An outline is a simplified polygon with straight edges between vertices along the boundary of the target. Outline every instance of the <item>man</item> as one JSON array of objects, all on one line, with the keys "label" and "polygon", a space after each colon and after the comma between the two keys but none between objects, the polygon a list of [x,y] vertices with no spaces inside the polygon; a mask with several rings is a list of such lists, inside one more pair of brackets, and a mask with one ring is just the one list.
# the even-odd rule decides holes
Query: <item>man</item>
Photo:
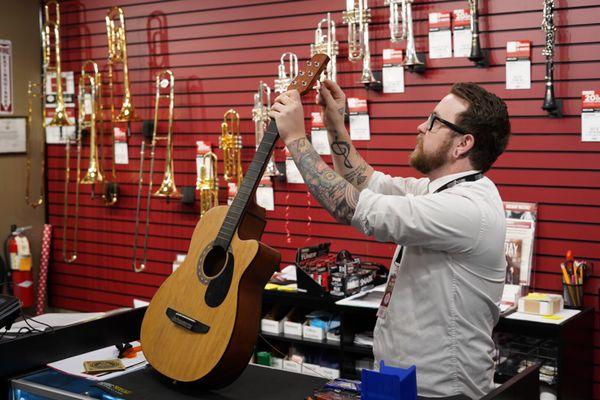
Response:
[{"label": "man", "polygon": [[352,144],[344,123],[345,95],[336,83],[327,80],[321,87],[319,99],[330,142],[335,172],[324,162],[306,138],[302,105],[297,91],[286,92],[276,99],[270,114],[276,120],[279,131],[312,194],[337,221],[351,225],[377,240],[398,244],[390,270],[387,293],[380,308],[374,334],[374,353],[376,361],[383,360],[389,365],[404,367],[416,364],[419,395],[430,397],[465,396],[478,399],[491,390],[493,372],[491,332],[499,317],[498,305],[501,297],[506,268],[504,252],[505,224],[502,201],[493,182],[483,176],[506,147],[510,131],[507,109],[503,101],[475,84],[459,83],[437,104],[429,118],[418,127],[417,145],[410,157],[410,164],[427,177],[422,179],[391,177],[375,170],[360,156]]}]

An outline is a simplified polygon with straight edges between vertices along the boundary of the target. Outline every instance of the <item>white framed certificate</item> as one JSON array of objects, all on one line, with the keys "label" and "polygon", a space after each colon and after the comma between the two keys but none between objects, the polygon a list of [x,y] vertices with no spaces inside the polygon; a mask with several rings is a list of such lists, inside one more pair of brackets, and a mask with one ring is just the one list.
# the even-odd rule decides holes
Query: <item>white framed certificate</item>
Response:
[{"label": "white framed certificate", "polygon": [[22,153],[26,153],[27,149],[26,126],[26,117],[0,117],[0,154]]}]

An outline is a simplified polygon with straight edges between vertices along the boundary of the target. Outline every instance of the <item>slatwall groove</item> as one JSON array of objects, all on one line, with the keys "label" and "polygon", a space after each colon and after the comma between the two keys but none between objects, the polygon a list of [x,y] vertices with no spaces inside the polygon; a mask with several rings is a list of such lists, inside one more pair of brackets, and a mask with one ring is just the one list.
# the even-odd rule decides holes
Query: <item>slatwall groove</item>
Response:
[{"label": "slatwall groove", "polygon": [[[564,101],[565,118],[549,119],[541,109],[544,88],[545,60],[541,53],[545,38],[540,29],[542,1],[520,2],[516,0],[481,2],[480,23],[482,46],[490,52],[490,68],[476,69],[466,58],[429,60],[425,76],[405,73],[406,93],[385,95],[365,91],[359,83],[361,65],[347,62],[347,28],[340,21],[345,2],[244,0],[198,1],[188,0],[158,1],[121,0],[126,19],[131,87],[134,104],[143,119],[153,119],[155,68],[151,68],[145,22],[152,11],[163,11],[168,25],[163,40],[156,44],[160,53],[154,60],[175,73],[174,161],[177,186],[195,185],[194,141],[202,139],[217,145],[223,113],[232,106],[238,110],[243,141],[242,161],[246,169],[253,156],[255,141],[251,116],[253,94],[261,79],[272,86],[282,52],[295,51],[301,60],[307,59],[316,24],[330,10],[335,21],[341,53],[338,57],[338,81],[348,95],[368,97],[372,139],[368,142],[356,142],[356,147],[375,168],[391,175],[415,175],[407,160],[416,142],[416,130],[451,84],[466,77],[507,100],[513,134],[507,150],[488,174],[496,183],[504,200],[538,202],[539,216],[532,277],[535,290],[561,292],[559,266],[568,248],[577,256],[600,263],[600,143],[580,142],[580,91],[597,88],[600,77],[600,24],[597,19],[600,8],[597,0],[565,0],[558,2],[554,20],[557,26],[555,94]],[[47,150],[49,221],[55,226],[50,282],[50,303],[55,306],[95,312],[130,305],[133,297],[149,299],[154,289],[170,273],[175,253],[186,252],[198,217],[198,202],[191,207],[153,197],[147,270],[137,275],[131,268],[138,175],[141,123],[133,123],[129,147],[130,164],[116,166],[122,196],[115,208],[104,207],[100,200],[89,198],[90,188],[80,189],[79,261],[71,265],[62,261],[64,146],[50,145]],[[388,264],[395,246],[363,237],[350,227],[341,227],[306,192],[306,186],[274,181],[276,211],[268,212],[263,241],[281,252],[283,265],[293,262],[296,247],[329,240],[335,250],[345,248],[364,259]],[[104,17],[109,7],[118,4],[115,0],[62,1],[62,40],[63,70],[74,70],[78,79],[81,62],[93,56],[105,72],[107,55]],[[527,39],[532,41],[532,90],[508,91],[504,86],[506,40]],[[428,52],[427,13],[469,7],[464,0],[420,1],[413,4],[416,50]],[[371,44],[373,69],[380,70],[382,48],[397,47],[389,42],[387,9],[382,0],[372,0]],[[600,400],[600,315],[596,315],[594,346],[594,396]],[[584,303],[599,312],[600,272],[596,271],[586,284]],[[158,187],[164,164],[164,146],[157,147],[154,187]],[[307,97],[305,125],[309,130],[308,112],[317,110],[312,94]],[[84,138],[82,168],[87,168],[89,138]],[[222,204],[226,201],[226,186],[221,177],[219,198]],[[73,209],[75,185],[68,187],[68,203]],[[282,145],[276,145],[275,160],[283,162]],[[142,243],[144,228],[142,220],[138,245]],[[110,145],[106,145],[106,162],[110,162]],[[292,231],[291,243],[287,243],[287,229]],[[122,101],[117,92],[117,110]],[[141,216],[145,218],[144,195]],[[221,160],[222,150],[214,149]],[[313,218],[308,228],[306,216]],[[163,115],[158,129],[165,125]]]}]

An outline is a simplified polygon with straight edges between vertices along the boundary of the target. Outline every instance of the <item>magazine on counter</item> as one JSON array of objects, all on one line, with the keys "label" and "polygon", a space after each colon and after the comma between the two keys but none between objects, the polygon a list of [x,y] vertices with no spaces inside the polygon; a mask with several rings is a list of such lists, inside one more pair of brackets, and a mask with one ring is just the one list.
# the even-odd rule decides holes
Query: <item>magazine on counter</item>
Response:
[{"label": "magazine on counter", "polygon": [[522,293],[526,292],[526,287],[530,285],[534,246],[535,228],[537,216],[537,203],[511,202],[504,202],[506,222],[505,254],[507,265],[504,290],[500,305],[500,311],[503,316],[517,309],[518,300]]},{"label": "magazine on counter", "polygon": [[504,202],[506,221],[505,253],[507,262],[506,278],[505,283],[526,286],[530,286],[534,246],[535,231],[537,215],[537,203],[509,202]]}]

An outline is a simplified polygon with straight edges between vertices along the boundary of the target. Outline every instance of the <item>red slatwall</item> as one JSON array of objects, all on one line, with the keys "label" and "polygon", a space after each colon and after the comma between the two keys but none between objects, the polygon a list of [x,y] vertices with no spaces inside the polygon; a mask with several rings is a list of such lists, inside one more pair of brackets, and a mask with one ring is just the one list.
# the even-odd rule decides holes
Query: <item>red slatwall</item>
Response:
[{"label": "red slatwall", "polygon": [[[429,69],[424,76],[406,74],[406,94],[368,93],[372,139],[355,145],[375,168],[391,174],[414,175],[406,161],[415,143],[416,127],[455,81],[472,80],[503,97],[509,106],[513,130],[510,146],[489,175],[498,185],[504,200],[538,202],[540,219],[535,256],[534,286],[537,290],[560,291],[559,263],[568,248],[578,257],[600,260],[600,143],[580,143],[580,94],[583,89],[597,89],[600,76],[600,6],[597,0],[557,0],[556,95],[564,100],[564,119],[548,119],[540,108],[544,89],[543,34],[540,29],[542,1],[485,1],[481,13],[482,45],[490,50],[491,67],[477,70],[467,59],[427,60]],[[104,68],[107,55],[104,16],[111,5],[122,5],[126,18],[130,75],[134,103],[143,119],[152,119],[154,76],[159,66],[171,67],[176,79],[175,172],[178,186],[195,184],[195,141],[201,139],[217,144],[223,113],[232,106],[240,113],[245,168],[253,156],[254,136],[251,114],[253,94],[262,79],[272,85],[281,53],[291,50],[306,60],[316,24],[330,10],[337,24],[341,51],[338,61],[338,80],[349,96],[366,94],[358,82],[361,66],[347,62],[347,30],[340,20],[346,2],[254,0],[193,1],[88,0],[83,2],[66,1],[62,5],[64,70],[79,70],[82,61],[92,57]],[[141,274],[132,273],[131,264],[141,124],[135,122],[129,144],[130,164],[118,168],[121,197],[116,207],[108,209],[82,189],[78,261],[71,266],[62,262],[60,232],[55,234],[50,290],[52,306],[88,311],[130,306],[134,297],[148,299],[170,271],[176,253],[185,253],[198,216],[198,205],[189,208],[176,201],[153,200],[149,246],[149,267]],[[291,262],[297,246],[329,240],[335,250],[344,248],[365,258],[387,264],[395,246],[366,240],[351,228],[338,226],[306,193],[305,186],[275,182],[276,211],[269,213],[264,241],[280,250],[285,262]],[[533,41],[532,90],[507,91],[504,87],[506,41],[526,38]],[[51,145],[48,150],[49,221],[58,229],[62,224],[64,146]],[[371,49],[374,69],[380,70],[382,49],[390,46],[387,22],[388,11],[382,0],[372,1]],[[419,51],[427,49],[427,13],[467,7],[467,1],[417,1],[414,7],[416,44]],[[149,16],[157,12],[168,23],[158,46],[149,47]],[[599,277],[592,277],[586,286],[585,304],[597,308]],[[596,350],[595,395],[600,399],[600,352]],[[163,171],[164,150],[158,151],[156,171]],[[69,204],[74,205],[74,186],[70,187]],[[221,182],[221,203],[225,202],[225,184]],[[595,345],[600,347],[600,330],[596,331]],[[291,241],[286,240],[286,230],[292,231]],[[155,185],[160,182],[161,172],[155,175]],[[307,105],[306,115],[316,107]],[[307,214],[313,219],[307,227]]]}]

